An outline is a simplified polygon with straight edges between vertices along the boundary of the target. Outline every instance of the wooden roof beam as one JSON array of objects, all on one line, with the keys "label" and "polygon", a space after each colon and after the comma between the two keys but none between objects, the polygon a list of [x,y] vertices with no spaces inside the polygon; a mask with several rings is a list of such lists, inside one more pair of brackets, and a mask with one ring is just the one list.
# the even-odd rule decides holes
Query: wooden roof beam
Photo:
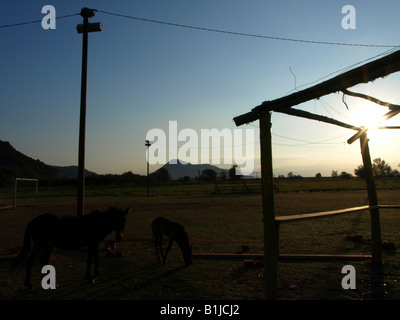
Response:
[{"label": "wooden roof beam", "polygon": [[400,105],[392,104],[388,102],[385,102],[371,96],[365,94],[353,92],[346,89],[341,90],[344,94],[356,97],[362,98],[380,105],[387,107],[392,110],[400,110]]},{"label": "wooden roof beam", "polygon": [[343,90],[361,83],[367,83],[378,78],[384,77],[392,73],[400,71],[400,50],[395,52],[384,57],[361,66],[346,72],[314,86],[281,98],[270,101],[266,101],[254,108],[249,112],[236,117],[233,119],[236,125],[238,126],[258,120],[261,112],[268,111],[279,111],[323,96]]},{"label": "wooden roof beam", "polygon": [[305,111],[297,109],[289,108],[288,109],[280,110],[275,111],[277,112],[295,116],[309,119],[327,123],[354,130],[361,132],[362,128],[339,121],[328,117],[315,114]]}]

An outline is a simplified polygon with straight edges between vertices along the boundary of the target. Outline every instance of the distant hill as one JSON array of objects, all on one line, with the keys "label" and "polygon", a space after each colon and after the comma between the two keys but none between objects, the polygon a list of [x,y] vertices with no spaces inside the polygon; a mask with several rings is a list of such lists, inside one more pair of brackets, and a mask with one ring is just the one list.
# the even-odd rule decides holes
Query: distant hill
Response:
[{"label": "distant hill", "polygon": [[228,171],[209,164],[191,164],[177,159],[176,164],[170,162],[161,167],[167,169],[170,175],[173,180],[181,178],[185,176],[189,176],[191,178],[198,177],[203,170],[210,169],[214,170],[219,175],[223,171]]},{"label": "distant hill", "polygon": [[[48,180],[60,178],[76,178],[77,176],[78,166],[52,166],[44,163],[39,160],[35,160],[16,150],[9,142],[0,140],[0,186],[3,180],[12,179],[18,177],[44,179]],[[85,175],[88,176],[96,174],[85,169]]]},{"label": "distant hill", "polygon": [[23,154],[15,149],[9,142],[0,140],[0,180],[19,177],[29,178],[48,179],[53,179],[58,177],[58,173],[56,169],[44,163],[39,160],[35,160]]},{"label": "distant hill", "polygon": [[[51,166],[56,169],[58,173],[58,176],[62,178],[66,178],[73,179],[78,177],[78,166]],[[90,171],[85,169],[85,177],[96,174],[96,173]]]}]

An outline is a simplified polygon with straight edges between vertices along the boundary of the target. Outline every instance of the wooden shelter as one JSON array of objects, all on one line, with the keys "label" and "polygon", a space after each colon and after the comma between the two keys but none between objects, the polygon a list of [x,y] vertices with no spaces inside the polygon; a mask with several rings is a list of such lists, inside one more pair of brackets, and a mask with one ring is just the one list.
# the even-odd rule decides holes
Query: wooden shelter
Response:
[{"label": "wooden shelter", "polygon": [[[347,141],[351,143],[360,138],[361,151],[365,170],[371,220],[372,256],[372,274],[377,275],[381,274],[382,259],[381,248],[381,237],[380,218],[378,200],[372,172],[372,165],[368,146],[367,129],[345,123],[323,116],[292,108],[293,106],[337,92],[364,98],[389,108],[386,118],[393,117],[400,112],[400,107],[363,94],[351,92],[347,89],[358,84],[367,83],[376,79],[387,76],[400,70],[400,50],[384,57],[368,63],[341,74],[319,84],[272,101],[265,101],[261,105],[254,107],[251,111],[234,118],[234,122],[238,126],[259,120],[260,134],[261,167],[262,183],[262,197],[264,232],[264,287],[266,299],[277,299],[277,270],[278,252],[277,221],[275,216],[274,201],[273,172],[271,135],[271,112],[278,112],[331,124],[339,126],[356,131],[355,135]],[[376,285],[379,281],[379,277],[375,277]]]}]

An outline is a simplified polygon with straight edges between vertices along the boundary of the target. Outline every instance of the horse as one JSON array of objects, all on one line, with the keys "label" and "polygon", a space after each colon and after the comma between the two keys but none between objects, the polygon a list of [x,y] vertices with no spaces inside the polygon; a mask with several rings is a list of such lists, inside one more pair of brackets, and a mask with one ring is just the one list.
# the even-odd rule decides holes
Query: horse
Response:
[{"label": "horse", "polygon": [[[86,215],[80,216],[60,216],[50,213],[41,214],[29,222],[25,230],[22,249],[15,259],[10,271],[14,271],[21,259],[27,257],[26,268],[26,273],[24,285],[32,289],[31,280],[31,270],[35,258],[41,253],[40,263],[42,267],[47,264],[53,248],[57,247],[64,250],[77,250],[83,247],[87,247],[87,261],[86,278],[90,283],[94,283],[91,273],[91,265],[93,259],[95,264],[94,271],[96,276],[100,275],[98,264],[98,251],[99,243],[109,234],[114,231],[117,242],[121,242],[123,238],[123,233],[126,221],[126,215],[134,210],[130,208],[123,210],[115,208],[110,208],[106,211],[94,211]],[[33,248],[31,251],[31,239],[33,243]]]},{"label": "horse", "polygon": [[[157,217],[151,224],[152,232],[155,240],[155,244],[158,262],[159,260],[160,264],[162,259],[162,263],[165,264],[166,262],[167,255],[174,241],[176,242],[182,251],[183,255],[184,262],[186,266],[193,264],[192,259],[192,245],[189,238],[188,233],[185,231],[183,226],[176,222],[171,221],[163,217]],[[165,254],[163,252],[162,245],[163,235],[169,238],[169,242]],[[160,260],[160,253],[162,255]]]}]

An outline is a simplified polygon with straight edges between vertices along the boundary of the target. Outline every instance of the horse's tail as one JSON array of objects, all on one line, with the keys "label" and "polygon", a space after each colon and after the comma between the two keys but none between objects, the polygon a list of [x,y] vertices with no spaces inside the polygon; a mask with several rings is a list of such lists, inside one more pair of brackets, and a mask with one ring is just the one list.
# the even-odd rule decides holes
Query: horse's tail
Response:
[{"label": "horse's tail", "polygon": [[11,272],[15,270],[18,264],[21,260],[27,256],[30,250],[31,244],[31,223],[29,223],[26,228],[25,230],[23,242],[23,246],[22,246],[21,250],[14,260],[14,261],[10,269]]}]

